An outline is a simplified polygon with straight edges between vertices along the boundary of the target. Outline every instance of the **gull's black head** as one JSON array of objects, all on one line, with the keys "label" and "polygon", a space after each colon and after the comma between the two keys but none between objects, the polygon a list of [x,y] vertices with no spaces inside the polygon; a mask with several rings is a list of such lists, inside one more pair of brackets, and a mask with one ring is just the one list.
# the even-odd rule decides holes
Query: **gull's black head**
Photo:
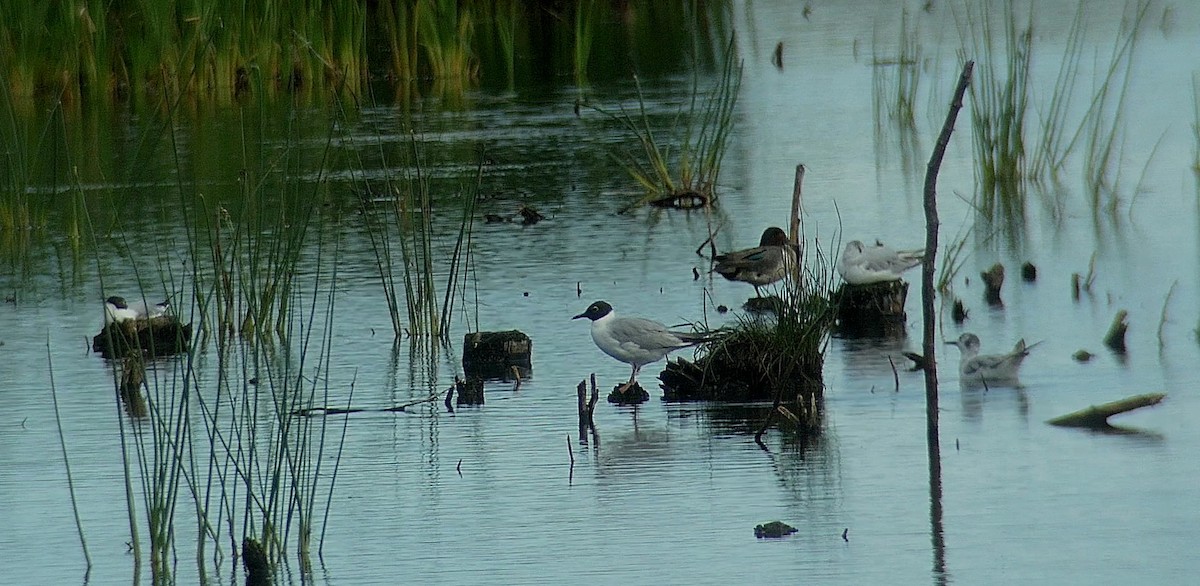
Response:
[{"label": "gull's black head", "polygon": [[111,296],[106,299],[106,303],[110,304],[119,309],[127,309],[128,306],[124,298],[117,296]]},{"label": "gull's black head", "polygon": [[773,226],[765,229],[760,239],[760,246],[781,246],[789,243],[788,237],[784,230],[778,227]]},{"label": "gull's black head", "polygon": [[586,310],[586,311],[573,317],[572,319],[587,318],[594,321],[603,317],[612,312],[612,308],[610,304],[602,300],[592,303]]}]

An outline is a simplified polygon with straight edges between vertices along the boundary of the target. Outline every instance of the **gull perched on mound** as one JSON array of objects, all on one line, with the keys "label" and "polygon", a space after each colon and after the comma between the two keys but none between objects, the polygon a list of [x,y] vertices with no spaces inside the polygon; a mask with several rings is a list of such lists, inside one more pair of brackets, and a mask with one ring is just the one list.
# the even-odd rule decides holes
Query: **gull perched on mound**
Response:
[{"label": "gull perched on mound", "polygon": [[761,297],[759,287],[781,280],[797,265],[797,249],[790,243],[786,234],[780,227],[769,227],[762,234],[759,247],[734,251],[715,256],[714,260],[716,264],[713,270],[729,280],[747,282],[754,286],[757,295]]},{"label": "gull perched on mound", "polygon": [[571,319],[587,318],[591,320],[591,335],[597,347],[610,356],[633,367],[629,381],[619,390],[624,391],[634,386],[636,376],[642,366],[662,359],[671,351],[707,341],[707,335],[696,333],[671,331],[664,324],[644,318],[616,316],[611,305],[604,301],[595,301],[585,311]]},{"label": "gull perched on mound", "polygon": [[109,296],[105,303],[105,325],[131,320],[142,319],[148,319],[165,315],[169,308],[169,299],[156,304],[148,304],[145,300],[128,303],[123,297],[115,296]]},{"label": "gull perched on mound", "polygon": [[980,355],[981,341],[974,333],[963,333],[957,340],[945,342],[960,348],[961,356],[959,369],[961,382],[968,384],[1016,384],[1019,366],[1037,343],[1027,346],[1023,338],[1018,341],[1011,352],[1004,354]]},{"label": "gull perched on mound", "polygon": [[869,247],[856,239],[846,244],[838,264],[838,272],[847,283],[854,285],[861,285],[898,280],[903,272],[919,265],[922,261],[924,251],[920,249],[904,251],[897,251],[879,242]]}]

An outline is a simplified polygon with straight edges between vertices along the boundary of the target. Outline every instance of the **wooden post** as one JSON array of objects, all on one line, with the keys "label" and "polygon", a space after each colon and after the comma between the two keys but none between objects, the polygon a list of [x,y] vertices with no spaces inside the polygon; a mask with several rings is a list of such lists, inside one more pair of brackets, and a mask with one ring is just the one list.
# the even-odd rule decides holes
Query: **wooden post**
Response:
[{"label": "wooden post", "polygon": [[930,517],[934,556],[934,570],[940,574],[944,569],[944,542],[940,453],[938,425],[938,399],[935,332],[936,328],[934,306],[934,273],[937,250],[939,221],[936,200],[936,189],[937,177],[958,113],[962,106],[962,99],[971,78],[974,62],[968,60],[963,69],[951,103],[949,111],[928,164],[924,187],[924,205],[926,224],[926,239],[925,254],[928,261],[923,263],[922,285],[923,350],[926,361],[924,367],[926,394],[927,443],[930,489]]},{"label": "wooden post", "polygon": [[[802,212],[802,182],[806,168],[802,163],[796,166],[794,182],[791,216],[789,228],[789,236],[790,240],[793,245],[799,246],[801,241],[799,232],[801,224],[800,221],[800,216]],[[804,264],[799,261],[798,265]]]}]

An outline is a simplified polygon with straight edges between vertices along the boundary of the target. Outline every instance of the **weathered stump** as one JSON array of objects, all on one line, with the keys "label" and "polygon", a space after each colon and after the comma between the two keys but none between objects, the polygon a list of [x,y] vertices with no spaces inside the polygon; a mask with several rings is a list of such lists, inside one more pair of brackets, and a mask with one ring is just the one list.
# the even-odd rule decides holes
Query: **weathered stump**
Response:
[{"label": "weathered stump", "polygon": [[192,329],[191,324],[182,324],[175,316],[160,316],[147,319],[133,319],[109,323],[93,339],[93,351],[98,352],[105,358],[114,358],[127,356],[133,353],[151,358],[169,356],[187,351]]},{"label": "weathered stump", "polygon": [[1031,262],[1027,261],[1021,265],[1021,271],[1022,279],[1027,282],[1034,282],[1037,278],[1037,267]]},{"label": "weathered stump", "polygon": [[455,384],[455,388],[457,392],[456,401],[456,405],[460,406],[465,405],[485,405],[484,386],[483,379],[472,376],[467,376],[466,380],[456,380]]},{"label": "weathered stump", "polygon": [[244,537],[242,545],[242,561],[246,576],[245,582],[246,586],[269,586],[272,582],[271,565],[264,547],[256,540],[250,537]]},{"label": "weathered stump", "polygon": [[595,374],[591,374],[591,390],[590,401],[587,397],[587,380],[581,381],[577,387],[578,412],[579,422],[579,437],[581,442],[586,440],[586,435],[589,430],[594,434],[595,430],[594,413],[595,407],[598,397]]},{"label": "weathered stump", "polygon": [[609,403],[620,405],[636,405],[648,401],[650,397],[648,392],[635,380],[634,384],[626,388],[624,383],[615,386],[606,398]]},{"label": "weathered stump", "polygon": [[132,417],[140,419],[148,417],[148,407],[141,390],[145,380],[145,365],[143,359],[135,354],[123,359],[120,387],[120,395],[128,414]]},{"label": "weathered stump", "polygon": [[1128,312],[1123,309],[1118,311],[1103,341],[1106,346],[1116,353],[1122,354],[1127,351],[1126,340],[1126,335],[1129,324],[1127,318]]},{"label": "weathered stump", "polygon": [[996,263],[986,271],[981,272],[980,276],[985,286],[984,298],[988,305],[997,307],[1004,306],[1000,293],[1004,281],[1005,271],[1003,265]]},{"label": "weathered stump", "polygon": [[906,319],[905,306],[908,284],[901,280],[895,280],[863,285],[843,284],[835,294],[834,299],[837,306],[837,323],[839,334],[848,337],[883,337],[902,336],[905,331]]},{"label": "weathered stump", "polygon": [[464,371],[468,378],[512,380],[515,368],[518,378],[527,378],[531,372],[531,340],[527,335],[517,330],[494,332],[477,332],[469,333],[464,336],[464,347],[462,360]]}]

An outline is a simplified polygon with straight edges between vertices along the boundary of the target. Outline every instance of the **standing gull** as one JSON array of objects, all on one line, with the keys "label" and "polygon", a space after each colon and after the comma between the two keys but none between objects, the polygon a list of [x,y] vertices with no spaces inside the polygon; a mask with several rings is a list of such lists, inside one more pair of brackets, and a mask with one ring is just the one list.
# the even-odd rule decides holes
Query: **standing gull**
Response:
[{"label": "standing gull", "polygon": [[1026,346],[1024,339],[1018,341],[1011,352],[1005,354],[979,355],[981,344],[979,337],[972,333],[963,333],[957,340],[945,342],[960,348],[961,356],[959,369],[961,382],[969,384],[1013,384],[1017,382],[1018,370],[1023,360],[1037,344]]},{"label": "standing gull", "polygon": [[898,280],[903,272],[917,266],[922,262],[924,250],[897,251],[879,242],[872,246],[866,246],[860,241],[854,240],[847,243],[838,263],[838,272],[847,283],[854,285],[861,285]]},{"label": "standing gull", "polygon": [[582,313],[571,319],[587,318],[591,320],[591,335],[597,347],[610,356],[633,367],[629,381],[618,390],[623,392],[633,387],[637,374],[642,366],[662,359],[671,351],[704,342],[707,338],[703,334],[671,331],[664,324],[644,318],[617,316],[610,304],[604,301],[595,301]]},{"label": "standing gull", "polygon": [[758,247],[730,252],[713,257],[716,264],[713,270],[729,280],[747,282],[754,286],[757,295],[761,297],[760,287],[783,279],[797,265],[797,252],[795,247],[790,243],[786,234],[780,227],[769,227],[763,233]]}]

